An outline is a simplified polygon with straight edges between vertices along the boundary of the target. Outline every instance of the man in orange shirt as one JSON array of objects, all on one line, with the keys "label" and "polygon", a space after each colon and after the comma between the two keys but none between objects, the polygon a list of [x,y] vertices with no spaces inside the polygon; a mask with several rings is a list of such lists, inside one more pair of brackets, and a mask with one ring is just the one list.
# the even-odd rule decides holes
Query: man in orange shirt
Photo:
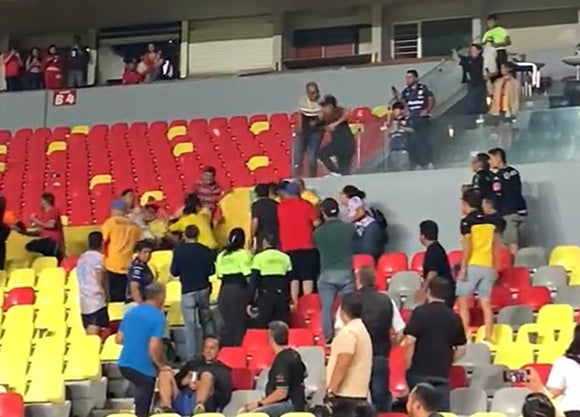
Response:
[{"label": "man in orange shirt", "polygon": [[111,210],[111,216],[103,223],[102,228],[103,239],[105,243],[105,254],[104,263],[109,289],[109,298],[111,302],[124,302],[126,298],[127,286],[127,272],[132,259],[136,243],[140,240],[141,232],[139,227],[127,217],[128,207],[125,201],[119,199],[112,202]]}]

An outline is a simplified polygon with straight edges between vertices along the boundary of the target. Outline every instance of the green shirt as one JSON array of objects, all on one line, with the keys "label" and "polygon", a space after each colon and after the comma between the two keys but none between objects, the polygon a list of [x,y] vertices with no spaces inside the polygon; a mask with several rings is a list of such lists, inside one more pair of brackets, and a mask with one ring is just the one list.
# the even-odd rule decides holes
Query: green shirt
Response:
[{"label": "green shirt", "polygon": [[265,249],[254,256],[251,269],[258,271],[261,277],[274,276],[278,277],[282,276],[286,276],[288,272],[292,270],[292,266],[290,258],[287,254],[276,249]]},{"label": "green shirt", "polygon": [[487,30],[484,34],[482,38],[482,43],[487,43],[485,42],[490,41],[496,44],[505,42],[509,35],[508,31],[505,28],[498,26]]},{"label": "green shirt", "polygon": [[251,273],[251,265],[252,261],[250,253],[246,249],[242,249],[229,253],[226,254],[224,250],[218,255],[215,267],[218,278],[228,275],[242,274],[244,276],[249,276]]},{"label": "green shirt", "polygon": [[350,223],[346,223],[338,219],[327,219],[323,224],[314,231],[313,236],[315,245],[320,254],[320,259],[321,271],[330,270],[352,270],[352,259],[354,252],[354,239],[356,232],[354,225]]}]

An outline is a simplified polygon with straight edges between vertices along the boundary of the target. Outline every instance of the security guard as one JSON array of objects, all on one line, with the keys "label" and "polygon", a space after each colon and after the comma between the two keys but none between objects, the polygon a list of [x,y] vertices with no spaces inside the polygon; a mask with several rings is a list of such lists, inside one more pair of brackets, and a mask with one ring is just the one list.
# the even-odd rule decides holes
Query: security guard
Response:
[{"label": "security guard", "polygon": [[240,346],[247,328],[246,304],[247,298],[248,280],[251,273],[251,254],[244,248],[246,239],[245,232],[240,228],[235,228],[230,231],[227,245],[217,258],[216,263],[216,275],[221,281],[221,285],[218,300],[218,309],[223,323],[220,330],[220,345],[225,346]]},{"label": "security guard", "polygon": [[289,322],[290,305],[289,286],[289,280],[288,273],[292,270],[292,266],[290,258],[287,254],[275,248],[272,244],[274,237],[266,235],[263,240],[263,250],[254,256],[252,264],[252,271],[250,281],[249,296],[247,310],[248,315],[252,316],[253,307],[257,307],[256,326],[259,328],[268,328],[268,324],[273,321],[280,321]]},{"label": "security guard", "polygon": [[407,85],[401,94],[400,100],[404,102],[409,120],[414,132],[411,143],[410,150],[410,156],[414,164],[423,168],[432,167],[434,160],[433,149],[430,136],[430,115],[435,105],[435,99],[430,89],[425,85],[418,81],[418,72],[413,69],[407,71],[405,79]]}]

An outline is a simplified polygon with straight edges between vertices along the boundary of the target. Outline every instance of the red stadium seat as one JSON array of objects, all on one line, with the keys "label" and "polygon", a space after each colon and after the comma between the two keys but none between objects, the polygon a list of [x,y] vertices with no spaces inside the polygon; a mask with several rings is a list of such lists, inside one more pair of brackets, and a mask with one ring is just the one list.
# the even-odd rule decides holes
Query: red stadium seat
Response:
[{"label": "red stadium seat", "polygon": [[15,392],[9,392],[0,394],[0,417],[24,417],[25,413],[24,408],[25,410],[24,404],[23,397],[19,394]]},{"label": "red stadium seat", "polygon": [[452,365],[450,372],[450,389],[452,390],[456,388],[461,388],[468,387],[468,381],[466,369],[459,365]]},{"label": "red stadium seat", "polygon": [[78,256],[67,256],[67,257],[63,259],[60,265],[65,271],[68,274],[71,270],[75,268],[78,260]]},{"label": "red stadium seat", "polygon": [[307,318],[315,314],[318,314],[321,310],[321,304],[319,296],[316,294],[309,294],[301,296],[298,300],[298,305],[296,310],[303,316]]},{"label": "red stadium seat", "polygon": [[505,269],[511,268],[513,265],[513,259],[510,250],[507,248],[504,247],[500,248],[498,253],[499,259],[499,270],[501,271]]},{"label": "red stadium seat", "polygon": [[375,264],[374,259],[371,255],[363,254],[358,254],[353,256],[353,269],[356,271],[364,267],[370,267],[374,268]]},{"label": "red stadium seat", "polygon": [[523,288],[527,288],[531,286],[531,282],[530,275],[528,268],[524,267],[512,267],[501,270],[499,274],[498,284],[507,288],[514,293],[520,292],[518,291]]},{"label": "red stadium seat", "polygon": [[253,351],[248,364],[248,368],[256,375],[262,370],[271,366],[275,355],[275,353],[272,348],[268,345],[262,345],[262,346]]},{"label": "red stadium seat", "polygon": [[463,255],[463,254],[462,250],[455,250],[448,252],[447,255],[450,265],[452,269],[457,265],[461,263]]},{"label": "red stadium seat", "polygon": [[220,351],[218,355],[218,359],[226,365],[232,368],[245,368],[247,365],[247,354],[246,350],[242,347],[223,347]]},{"label": "red stadium seat", "polygon": [[411,309],[402,309],[400,310],[401,316],[405,323],[408,323],[412,314],[413,310]]},{"label": "red stadium seat", "polygon": [[402,252],[395,252],[393,253],[383,254],[379,259],[377,263],[377,272],[376,270],[377,278],[376,282],[378,290],[382,290],[386,289],[386,282],[396,273],[402,271],[406,271],[408,267],[408,259],[406,254]]},{"label": "red stadium seat", "polygon": [[495,286],[492,288],[491,295],[491,303],[493,311],[497,312],[506,306],[513,304],[512,293],[508,288],[501,286]]},{"label": "red stadium seat", "polygon": [[543,306],[551,303],[551,295],[550,291],[547,287],[535,286],[533,287],[521,288],[514,301],[514,304],[525,304],[531,307],[533,311],[537,311]]},{"label": "red stadium seat", "polygon": [[310,346],[314,345],[314,336],[313,332],[309,329],[289,329],[289,345],[295,347],[306,346]]},{"label": "red stadium seat", "polygon": [[410,267],[409,269],[418,273],[421,275],[423,274],[423,263],[425,255],[425,254],[424,250],[423,252],[418,252],[414,254],[411,260]]},{"label": "red stadium seat", "polygon": [[399,398],[405,396],[408,392],[408,387],[406,381],[406,367],[402,349],[399,345],[391,349],[389,360],[389,367],[390,373],[389,384],[389,388],[394,398]]},{"label": "red stadium seat", "polygon": [[243,368],[231,368],[232,386],[233,390],[250,390],[254,388],[254,376],[251,370],[245,367]]},{"label": "red stadium seat", "polygon": [[[523,370],[529,368],[533,368],[538,374],[544,386],[547,382],[552,366],[551,364],[532,363],[527,365],[526,365],[521,368]],[[525,383],[517,383],[512,386],[519,387],[525,387]]]},{"label": "red stadium seat", "polygon": [[252,357],[256,351],[265,346],[269,346],[269,337],[267,329],[248,329],[243,339],[242,346],[247,352],[248,356]]},{"label": "red stadium seat", "polygon": [[33,288],[29,287],[17,287],[19,288],[14,288],[5,294],[3,305],[3,311],[7,311],[11,307],[17,305],[33,305],[35,302],[35,293]]}]

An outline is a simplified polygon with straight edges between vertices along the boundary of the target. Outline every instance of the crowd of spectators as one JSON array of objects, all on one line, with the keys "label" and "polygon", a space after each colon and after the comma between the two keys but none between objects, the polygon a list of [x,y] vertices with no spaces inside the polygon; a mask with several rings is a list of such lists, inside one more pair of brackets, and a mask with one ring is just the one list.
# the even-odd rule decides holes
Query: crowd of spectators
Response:
[{"label": "crowd of spectators", "polygon": [[172,79],[176,73],[172,61],[164,56],[162,50],[158,49],[153,43],[149,43],[146,50],[141,56],[129,58],[125,64],[125,69],[122,76],[122,84],[129,85],[133,84],[148,83],[154,82],[160,80]]}]

